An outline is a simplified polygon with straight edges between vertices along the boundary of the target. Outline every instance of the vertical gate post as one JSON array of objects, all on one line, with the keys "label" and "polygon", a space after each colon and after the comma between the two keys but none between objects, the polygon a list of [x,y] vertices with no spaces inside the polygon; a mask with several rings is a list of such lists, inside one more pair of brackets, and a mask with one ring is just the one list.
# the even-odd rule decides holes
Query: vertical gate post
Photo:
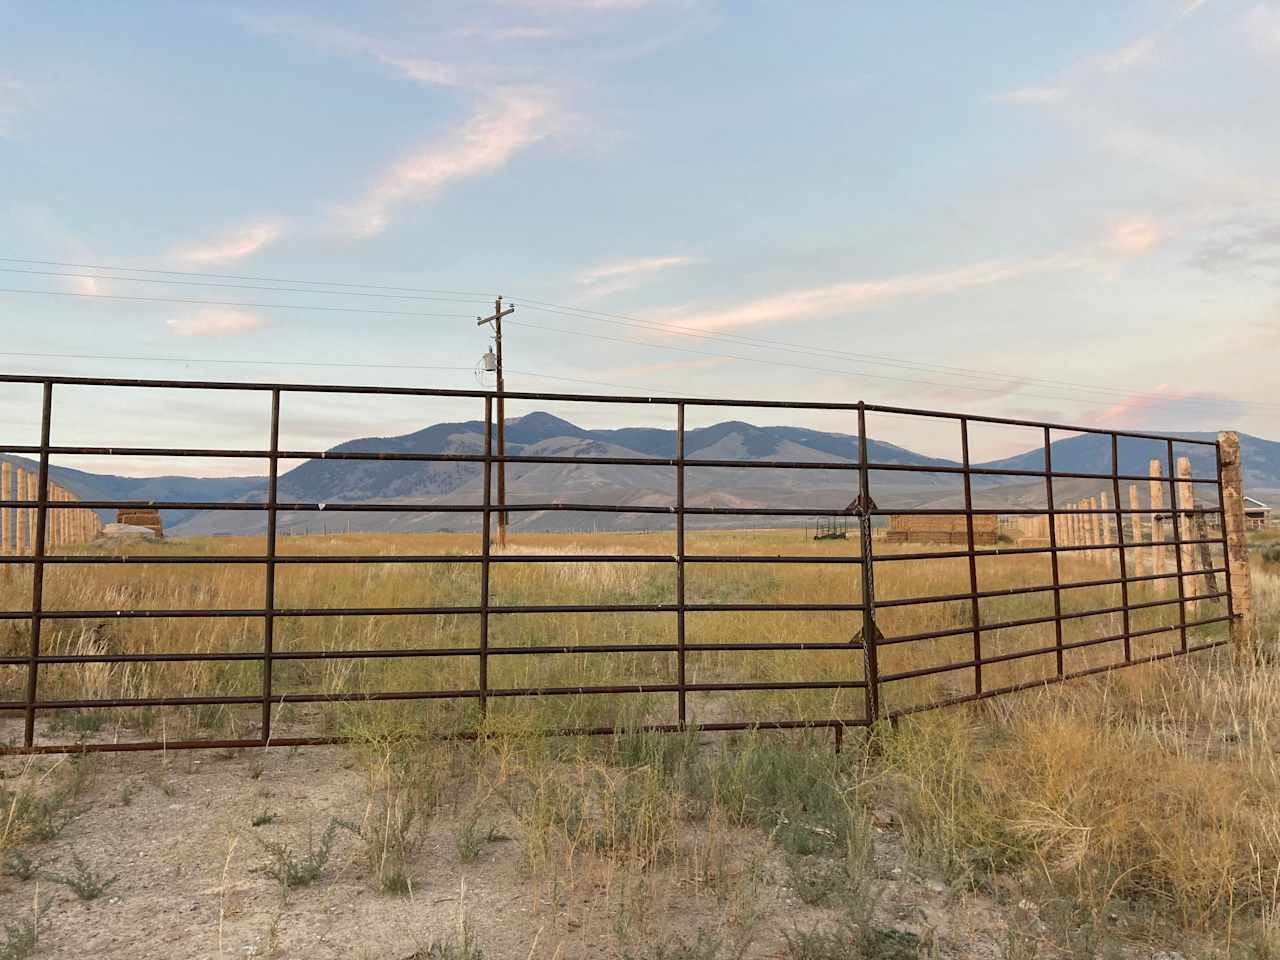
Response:
[{"label": "vertical gate post", "polygon": [[1062,518],[1056,513],[1052,452],[1052,439],[1050,427],[1045,427],[1043,431],[1045,478],[1046,486],[1046,503],[1050,518],[1049,532],[1050,562],[1053,588],[1056,670],[1057,676],[1062,678],[1064,671],[1064,660],[1059,551],[1061,536],[1059,522]]},{"label": "vertical gate post", "polygon": [[[1122,607],[1123,645],[1126,664],[1132,660],[1132,630],[1130,605],[1128,559],[1126,555],[1126,540],[1121,503],[1119,479],[1120,465],[1117,434],[1112,433],[1111,438],[1112,484],[1115,502],[1114,507],[1115,537],[1114,541],[1117,545],[1116,555],[1119,565],[1119,576]],[[1110,558],[1108,568],[1113,569]],[[1113,557],[1109,550],[1108,557]]]},{"label": "vertical gate post", "polygon": [[686,409],[684,403],[678,403],[677,409],[676,524],[676,589],[677,611],[677,674],[678,722],[680,730],[685,731],[687,724],[686,621],[685,464],[685,425]]},{"label": "vertical gate post", "polygon": [[1256,655],[1253,636],[1254,614],[1252,600],[1251,577],[1247,546],[1243,494],[1242,469],[1238,434],[1234,432],[1223,432],[1218,434],[1218,446],[1220,462],[1220,485],[1223,509],[1222,523],[1224,531],[1230,614],[1230,631],[1236,662],[1241,663],[1252,663]]},{"label": "vertical gate post", "polygon": [[277,524],[279,427],[281,394],[279,389],[273,389],[271,393],[270,430],[270,452],[266,507],[267,511],[264,552],[264,592],[261,741],[265,748],[271,741],[271,708],[273,693],[274,622]]},{"label": "vertical gate post", "polygon": [[35,509],[34,532],[32,536],[32,594],[30,628],[30,649],[24,735],[24,746],[29,749],[33,747],[36,704],[38,697],[38,669],[41,650],[41,637],[43,602],[43,574],[49,493],[49,452],[51,432],[52,394],[53,381],[46,381],[43,385],[41,444],[37,489],[34,498],[39,500]]},{"label": "vertical gate post", "polygon": [[862,583],[864,674],[866,698],[866,719],[869,724],[877,724],[883,717],[878,665],[878,644],[879,634],[874,611],[874,579],[871,515],[874,508],[869,489],[868,449],[866,431],[865,402],[859,401],[858,407],[859,463],[859,494],[854,506],[859,519]]},{"label": "vertical gate post", "polygon": [[1160,578],[1152,581],[1158,594],[1163,597],[1168,594],[1169,582],[1165,575],[1169,572],[1167,548],[1163,545],[1166,537],[1166,531],[1161,512],[1164,506],[1164,486],[1162,480],[1162,466],[1159,459],[1151,459],[1149,463],[1149,506],[1151,511],[1152,574]]},{"label": "vertical gate post", "polygon": [[963,482],[970,593],[970,612],[973,631],[972,637],[974,668],[974,696],[981,696],[983,689],[980,602],[977,596],[978,588],[971,480],[971,468],[968,429],[968,419],[961,417],[960,422],[963,471]]},{"label": "vertical gate post", "polygon": [[481,588],[479,622],[479,652],[478,656],[479,708],[482,719],[487,716],[489,615],[490,597],[490,575],[492,543],[492,512],[493,436],[493,396],[485,396],[485,411],[483,499],[483,510],[481,534]]}]

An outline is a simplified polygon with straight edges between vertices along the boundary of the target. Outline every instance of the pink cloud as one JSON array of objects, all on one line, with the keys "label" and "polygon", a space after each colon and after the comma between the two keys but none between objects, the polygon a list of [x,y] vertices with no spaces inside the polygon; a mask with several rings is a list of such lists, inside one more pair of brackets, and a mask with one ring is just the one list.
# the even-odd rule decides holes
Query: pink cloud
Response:
[{"label": "pink cloud", "polygon": [[355,237],[374,236],[386,228],[399,208],[429,200],[451,183],[496,172],[504,167],[522,150],[546,136],[552,112],[546,100],[527,94],[507,93],[500,97],[489,108],[481,110],[451,135],[403,157],[382,174],[357,202],[335,210],[335,217],[344,231]]},{"label": "pink cloud", "polygon": [[245,310],[209,307],[198,310],[191,314],[167,321],[170,332],[177,336],[192,337],[218,337],[231,336],[250,332],[266,326],[266,320],[257,314]]},{"label": "pink cloud", "polygon": [[179,249],[172,254],[173,259],[192,265],[209,265],[237,261],[260,251],[280,238],[283,231],[280,223],[272,221],[257,221],[236,229],[211,242]]},{"label": "pink cloud", "polygon": [[1108,245],[1116,252],[1129,256],[1141,255],[1150,252],[1162,242],[1164,235],[1162,228],[1155,220],[1147,216],[1130,216],[1113,222],[1108,230],[1107,239]]},{"label": "pink cloud", "polygon": [[1088,257],[1055,255],[1041,258],[986,261],[952,269],[902,275],[882,280],[863,280],[792,291],[748,301],[726,309],[674,316],[669,318],[681,326],[698,331],[728,330],[743,327],[785,323],[843,312],[850,313],[905,299],[947,295],[1018,279],[1029,275],[1075,269],[1092,262]]}]

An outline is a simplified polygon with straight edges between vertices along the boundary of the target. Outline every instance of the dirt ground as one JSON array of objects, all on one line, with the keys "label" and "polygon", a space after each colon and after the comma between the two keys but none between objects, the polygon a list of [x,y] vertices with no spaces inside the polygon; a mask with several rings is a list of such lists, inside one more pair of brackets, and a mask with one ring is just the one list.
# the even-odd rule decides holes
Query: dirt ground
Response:
[{"label": "dirt ground", "polygon": [[[723,940],[750,940],[745,957],[785,957],[787,934],[833,921],[834,912],[804,905],[787,884],[788,873],[760,831],[739,830],[732,842],[744,852],[763,853],[761,879],[753,904],[710,894],[687,881],[667,881],[658,868],[645,889],[628,894],[607,870],[585,868],[555,891],[528,878],[514,820],[495,824],[510,839],[487,844],[476,862],[463,865],[458,858],[456,809],[438,814],[416,859],[412,894],[394,897],[375,890],[355,838],[339,833],[338,845],[320,881],[288,892],[255,869],[268,859],[261,841],[275,838],[302,846],[334,817],[359,817],[365,802],[361,776],[343,747],[229,752],[203,751],[93,756],[76,817],[56,839],[26,849],[42,874],[69,872],[73,856],[116,880],[100,898],[86,903],[66,886],[39,879],[0,878],[0,913],[7,921],[30,915],[37,897],[44,904],[36,956],[76,958],[356,958],[406,960],[434,943],[455,939],[465,921],[485,958],[660,957],[659,945],[695,940],[700,930]],[[876,925],[921,938],[908,956],[1003,957],[1011,908],[1021,922],[1035,922],[1030,904],[1000,906],[992,896],[955,891],[912,871],[891,827],[878,827],[875,858],[880,888]],[[6,758],[1,769],[12,778],[30,761],[56,776],[66,757]]]}]

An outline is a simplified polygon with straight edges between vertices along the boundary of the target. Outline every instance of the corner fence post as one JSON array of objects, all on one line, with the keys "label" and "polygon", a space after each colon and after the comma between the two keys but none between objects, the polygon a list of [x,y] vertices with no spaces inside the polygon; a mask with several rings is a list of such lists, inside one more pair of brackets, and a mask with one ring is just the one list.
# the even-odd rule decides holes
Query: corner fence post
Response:
[{"label": "corner fence post", "polygon": [[868,448],[866,433],[865,402],[859,401],[858,406],[859,471],[859,495],[855,505],[855,512],[859,519],[862,582],[864,674],[866,697],[866,716],[868,724],[875,724],[883,718],[879,675],[877,646],[879,633],[875,618],[874,599],[874,568],[872,538],[872,514],[874,507],[869,490]]},{"label": "corner fence post", "polygon": [[1223,510],[1222,523],[1224,530],[1231,639],[1236,663],[1253,663],[1256,656],[1253,634],[1254,618],[1250,569],[1247,545],[1241,459],[1238,433],[1229,431],[1218,433],[1218,448],[1221,502]]},{"label": "corner fence post", "polygon": [[30,648],[24,731],[24,745],[28,750],[34,746],[34,727],[38,689],[38,673],[42,619],[45,534],[48,519],[49,479],[49,452],[51,432],[52,394],[53,381],[45,381],[43,385],[40,454],[37,494],[38,500],[35,512],[35,527],[32,542],[32,598],[30,628]]}]

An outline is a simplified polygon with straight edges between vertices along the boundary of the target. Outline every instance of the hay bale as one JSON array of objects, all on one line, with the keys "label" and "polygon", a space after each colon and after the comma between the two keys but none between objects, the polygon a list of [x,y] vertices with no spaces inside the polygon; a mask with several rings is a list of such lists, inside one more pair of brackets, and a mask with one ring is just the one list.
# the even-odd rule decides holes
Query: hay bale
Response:
[{"label": "hay bale", "polygon": [[[893,543],[909,542],[954,545],[968,545],[967,521],[964,515],[905,515],[890,515],[886,541]],[[974,540],[975,546],[994,546],[998,540],[998,518],[993,515],[973,515]]]},{"label": "hay bale", "polygon": [[152,532],[156,538],[162,538],[164,534],[162,521],[158,510],[154,508],[122,508],[117,511],[116,525],[122,525],[146,528]]}]

